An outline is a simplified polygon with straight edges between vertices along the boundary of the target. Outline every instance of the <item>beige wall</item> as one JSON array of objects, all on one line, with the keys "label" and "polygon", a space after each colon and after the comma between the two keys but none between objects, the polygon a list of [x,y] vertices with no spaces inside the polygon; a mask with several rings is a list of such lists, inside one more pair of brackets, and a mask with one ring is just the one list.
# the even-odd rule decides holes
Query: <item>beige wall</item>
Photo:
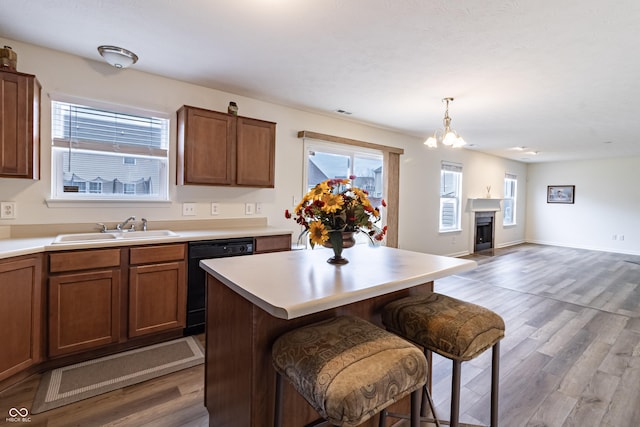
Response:
[{"label": "beige wall", "polygon": [[[531,165],[529,169],[528,202],[527,215],[529,219],[526,230],[527,241],[538,243],[640,255],[640,191],[637,186],[640,181],[640,156],[608,159],[540,164]],[[546,204],[546,193],[548,185],[575,185],[575,204]]]},{"label": "beige wall", "polygon": [[[299,231],[293,222],[284,219],[283,212],[302,196],[302,141],[297,138],[297,131],[307,130],[403,148],[406,152],[401,158],[401,178],[399,246],[403,248],[441,254],[459,254],[468,252],[471,240],[468,211],[463,216],[463,232],[451,234],[437,233],[440,160],[458,161],[464,164],[464,199],[483,195],[485,186],[491,185],[494,197],[502,197],[502,182],[505,171],[520,176],[521,204],[518,209],[518,225],[506,229],[499,225],[496,231],[497,246],[524,241],[524,194],[527,165],[469,151],[427,150],[420,138],[357,123],[341,118],[294,109],[137,71],[135,67],[125,70],[117,70],[99,60],[97,53],[95,61],[35,46],[0,38],[0,43],[12,46],[18,54],[18,71],[37,75],[42,85],[41,156],[41,181],[0,179],[0,200],[17,202],[17,219],[0,221],[0,227],[15,224],[94,222],[116,223],[131,215],[146,217],[149,221],[224,218],[244,218],[244,203],[260,202],[270,225]],[[170,204],[122,203],[81,206],[77,204],[51,207],[45,203],[50,193],[50,94],[60,94],[157,111],[171,117]],[[238,103],[241,115],[276,122],[276,189],[250,189],[175,185],[175,156],[176,130],[175,111],[184,104],[225,112],[230,100]],[[182,218],[182,202],[195,202],[197,216]],[[214,218],[210,215],[210,202],[219,202],[222,214]],[[498,214],[498,224],[503,220]]]}]

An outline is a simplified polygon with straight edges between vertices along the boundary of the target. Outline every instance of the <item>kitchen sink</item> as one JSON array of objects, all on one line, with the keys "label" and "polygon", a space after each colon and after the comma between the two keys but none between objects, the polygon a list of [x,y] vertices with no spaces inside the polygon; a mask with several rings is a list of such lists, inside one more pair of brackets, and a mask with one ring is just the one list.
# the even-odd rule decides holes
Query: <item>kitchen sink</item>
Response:
[{"label": "kitchen sink", "polygon": [[146,231],[135,231],[123,232],[119,233],[118,238],[125,239],[143,239],[147,238],[170,237],[175,237],[179,235],[173,231],[167,230],[148,230]]},{"label": "kitchen sink", "polygon": [[104,232],[82,233],[66,234],[58,235],[51,244],[80,243],[86,242],[87,243],[104,241],[125,240],[129,240],[152,239],[164,237],[177,237],[178,234],[170,230],[147,230],[149,231]]}]

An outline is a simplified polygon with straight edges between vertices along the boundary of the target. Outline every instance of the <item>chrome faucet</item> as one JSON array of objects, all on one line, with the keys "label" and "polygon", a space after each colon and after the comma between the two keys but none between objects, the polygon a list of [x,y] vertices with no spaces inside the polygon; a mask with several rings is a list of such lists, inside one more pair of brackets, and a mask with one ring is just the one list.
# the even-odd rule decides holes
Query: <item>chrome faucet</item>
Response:
[{"label": "chrome faucet", "polygon": [[147,219],[145,218],[141,218],[142,224],[142,229],[143,231],[147,231]]},{"label": "chrome faucet", "polygon": [[135,223],[132,223],[130,229],[128,230],[124,230],[124,227],[131,221],[135,221],[135,216],[132,216],[128,218],[123,222],[121,223],[116,225],[116,229],[120,231],[135,231]]}]

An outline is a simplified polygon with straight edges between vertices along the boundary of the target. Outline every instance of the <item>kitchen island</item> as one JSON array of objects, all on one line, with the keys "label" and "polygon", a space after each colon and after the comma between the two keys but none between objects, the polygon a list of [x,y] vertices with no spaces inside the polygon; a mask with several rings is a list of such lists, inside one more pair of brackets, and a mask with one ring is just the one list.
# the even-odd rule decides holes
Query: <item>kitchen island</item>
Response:
[{"label": "kitchen island", "polygon": [[[278,336],[289,330],[338,315],[349,314],[361,317],[381,326],[380,311],[384,305],[396,299],[412,294],[432,292],[434,280],[472,269],[476,266],[476,262],[385,247],[372,247],[359,245],[344,252],[349,263],[340,267],[325,262],[333,253],[326,249],[290,251],[226,259],[201,260],[200,265],[207,273],[207,323],[205,381],[205,404],[209,413],[209,425],[213,427],[262,426],[272,425],[275,387],[275,375],[271,362],[271,345]],[[284,392],[285,427],[298,427],[319,418],[315,412],[287,383]],[[406,406],[404,401],[398,403],[396,409]],[[365,425],[377,425],[375,418]]]}]

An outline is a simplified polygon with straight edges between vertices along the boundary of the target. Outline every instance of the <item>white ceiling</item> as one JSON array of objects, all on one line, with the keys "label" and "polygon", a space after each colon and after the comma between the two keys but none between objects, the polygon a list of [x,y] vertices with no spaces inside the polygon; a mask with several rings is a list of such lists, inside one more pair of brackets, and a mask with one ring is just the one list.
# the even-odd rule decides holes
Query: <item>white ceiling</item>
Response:
[{"label": "white ceiling", "polygon": [[[140,56],[136,69],[279,104],[339,116],[337,109],[353,112],[349,118],[425,138],[443,123],[444,97],[456,98],[449,108],[453,126],[475,150],[528,162],[552,161],[640,155],[640,83],[640,0],[319,0],[0,0],[0,36],[42,46],[101,61],[96,46],[107,44],[126,48]],[[512,150],[513,146],[540,152],[535,156]]]}]

